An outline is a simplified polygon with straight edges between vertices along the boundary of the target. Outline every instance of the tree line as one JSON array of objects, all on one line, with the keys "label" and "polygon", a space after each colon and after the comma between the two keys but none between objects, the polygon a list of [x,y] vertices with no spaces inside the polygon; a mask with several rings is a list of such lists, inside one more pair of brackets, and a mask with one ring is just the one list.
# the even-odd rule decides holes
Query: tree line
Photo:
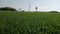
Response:
[{"label": "tree line", "polygon": [[14,8],[8,7],[2,7],[1,6],[0,11],[18,11]]},{"label": "tree line", "polygon": [[[1,6],[0,11],[18,11],[14,8],[10,7],[2,7]],[[52,13],[57,13],[59,11],[49,11]],[[38,11],[37,12],[38,8],[38,7],[35,7],[36,11],[37,13]],[[21,8],[18,9],[21,10]],[[24,12],[24,10],[21,11]]]}]

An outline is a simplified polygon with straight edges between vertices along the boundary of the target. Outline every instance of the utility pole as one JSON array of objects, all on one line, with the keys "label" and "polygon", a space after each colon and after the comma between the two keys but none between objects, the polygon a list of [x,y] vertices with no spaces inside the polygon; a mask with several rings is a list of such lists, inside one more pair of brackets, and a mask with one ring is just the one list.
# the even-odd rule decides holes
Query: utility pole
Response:
[{"label": "utility pole", "polygon": [[29,12],[30,10],[30,0],[29,2]]}]

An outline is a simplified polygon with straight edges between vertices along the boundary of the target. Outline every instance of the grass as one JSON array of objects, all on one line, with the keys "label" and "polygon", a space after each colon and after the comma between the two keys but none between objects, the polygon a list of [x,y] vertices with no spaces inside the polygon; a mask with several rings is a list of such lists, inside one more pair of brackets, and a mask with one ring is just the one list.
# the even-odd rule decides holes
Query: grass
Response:
[{"label": "grass", "polygon": [[5,11],[1,11],[0,14],[0,34],[60,34],[60,13],[55,13],[41,12],[36,12],[38,13],[34,12],[12,12],[8,11],[10,12],[7,11],[3,12]]}]

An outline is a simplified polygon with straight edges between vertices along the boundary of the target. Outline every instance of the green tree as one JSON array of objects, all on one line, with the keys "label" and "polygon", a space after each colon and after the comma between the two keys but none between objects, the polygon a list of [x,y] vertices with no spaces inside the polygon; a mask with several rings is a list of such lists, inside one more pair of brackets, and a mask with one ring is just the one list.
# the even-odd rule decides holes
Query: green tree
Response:
[{"label": "green tree", "polygon": [[58,11],[49,11],[52,13],[58,13]]},{"label": "green tree", "polygon": [[35,7],[37,13],[37,11],[38,7]]},{"label": "green tree", "polygon": [[0,10],[5,11],[18,11],[14,8],[8,7],[1,7]]}]

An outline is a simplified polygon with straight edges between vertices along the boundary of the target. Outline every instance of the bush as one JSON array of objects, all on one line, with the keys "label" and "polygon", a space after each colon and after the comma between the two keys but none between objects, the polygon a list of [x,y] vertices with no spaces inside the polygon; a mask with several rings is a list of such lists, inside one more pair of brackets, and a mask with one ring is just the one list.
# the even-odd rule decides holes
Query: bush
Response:
[{"label": "bush", "polygon": [[52,13],[58,13],[58,11],[49,11]]},{"label": "bush", "polygon": [[8,7],[1,7],[0,10],[5,11],[18,11],[14,8]]}]

